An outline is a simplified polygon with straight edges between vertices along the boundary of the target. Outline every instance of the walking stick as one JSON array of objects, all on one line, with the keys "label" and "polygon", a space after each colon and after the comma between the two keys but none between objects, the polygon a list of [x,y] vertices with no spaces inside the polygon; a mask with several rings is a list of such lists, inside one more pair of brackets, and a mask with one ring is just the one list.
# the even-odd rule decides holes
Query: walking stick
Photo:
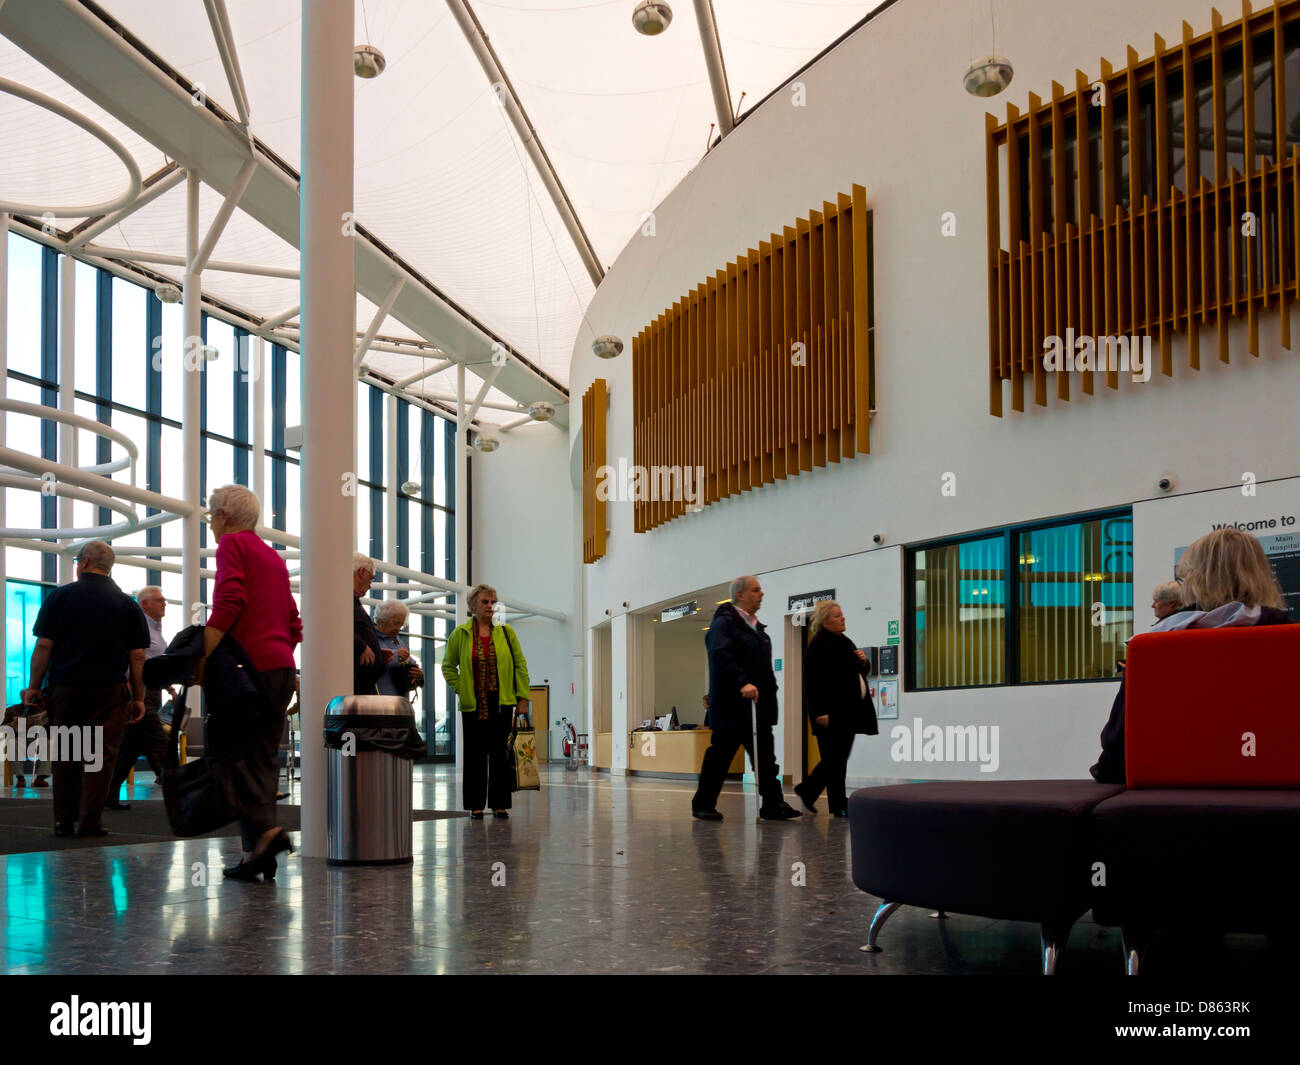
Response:
[{"label": "walking stick", "polygon": [[761,814],[762,799],[759,782],[760,778],[757,758],[758,752],[757,695],[751,701],[752,734],[751,757],[751,763],[754,772],[756,793],[756,812],[755,823],[760,825],[763,821]]}]

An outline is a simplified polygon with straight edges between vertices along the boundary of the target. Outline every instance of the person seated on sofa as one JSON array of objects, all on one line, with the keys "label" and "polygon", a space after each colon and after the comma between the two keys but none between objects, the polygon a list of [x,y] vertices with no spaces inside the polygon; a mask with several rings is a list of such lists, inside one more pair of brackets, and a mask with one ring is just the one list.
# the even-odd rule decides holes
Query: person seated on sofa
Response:
[{"label": "person seated on sofa", "polygon": [[[1186,551],[1178,564],[1183,609],[1169,614],[1152,626],[1151,632],[1171,631],[1190,628],[1211,628],[1285,624],[1291,621],[1267,556],[1256,537],[1233,528],[1218,529],[1195,541]],[[1101,783],[1126,784],[1124,737],[1125,683],[1122,679],[1108,721],[1101,733],[1102,754],[1090,770],[1092,777]]]}]

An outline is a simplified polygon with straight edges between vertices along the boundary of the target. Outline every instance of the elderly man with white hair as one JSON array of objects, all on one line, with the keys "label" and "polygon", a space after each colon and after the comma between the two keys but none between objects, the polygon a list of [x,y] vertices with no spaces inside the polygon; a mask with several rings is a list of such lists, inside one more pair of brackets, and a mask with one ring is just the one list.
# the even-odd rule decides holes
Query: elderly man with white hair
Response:
[{"label": "elderly man with white hair", "polygon": [[385,673],[393,652],[385,650],[380,643],[378,631],[361,602],[361,597],[367,594],[375,575],[375,565],[371,558],[357,551],[354,555],[353,568],[354,606],[354,694],[375,694],[380,677]]},{"label": "elderly man with white hair", "polygon": [[387,667],[378,680],[378,693],[382,695],[395,695],[406,697],[410,691],[423,686],[424,676],[418,662],[414,660],[399,635],[409,616],[409,609],[401,599],[386,599],[378,604],[375,611],[374,624],[379,636],[380,648],[391,653]]},{"label": "elderly man with white hair", "polygon": [[110,575],[116,554],[106,542],[94,541],[82,545],[76,559],[76,580],[54,590],[41,606],[32,631],[38,639],[31,658],[28,687],[22,693],[23,704],[37,708],[48,707],[51,724],[57,727],[94,728],[102,738],[101,757],[94,767],[87,761],[57,760],[53,766],[55,835],[93,837],[108,835],[101,821],[120,741],[127,724],[141,720],[145,713],[143,667],[150,640],[146,620],[138,605],[115,584]]}]

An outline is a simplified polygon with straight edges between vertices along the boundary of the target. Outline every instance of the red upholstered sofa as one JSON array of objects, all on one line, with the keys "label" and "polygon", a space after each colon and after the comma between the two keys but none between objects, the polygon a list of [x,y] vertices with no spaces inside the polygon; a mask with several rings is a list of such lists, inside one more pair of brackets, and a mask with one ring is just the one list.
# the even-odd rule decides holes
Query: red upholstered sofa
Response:
[{"label": "red upholstered sofa", "polygon": [[[861,789],[849,798],[853,882],[882,899],[867,936],[870,950],[887,918],[903,904],[1041,924],[1043,972],[1052,973],[1073,922],[1091,905],[1096,922],[1122,928],[1127,971],[1135,974],[1150,933],[1191,921],[1205,931],[1270,932],[1294,922],[1290,910],[1300,872],[1300,625],[1144,634],[1129,642],[1127,662],[1125,729],[1127,789],[1088,781],[983,781],[920,783]],[[1077,754],[1085,765],[1096,752],[1087,749]]]},{"label": "red upholstered sofa", "polygon": [[1094,861],[1100,863],[1094,887],[1093,916],[1098,923],[1122,928],[1127,970],[1135,974],[1148,937],[1156,929],[1192,925],[1200,932],[1282,932],[1295,920],[1291,912],[1300,871],[1300,625],[1145,633],[1130,641],[1126,671],[1125,755],[1128,790],[1097,805],[1092,812]]}]

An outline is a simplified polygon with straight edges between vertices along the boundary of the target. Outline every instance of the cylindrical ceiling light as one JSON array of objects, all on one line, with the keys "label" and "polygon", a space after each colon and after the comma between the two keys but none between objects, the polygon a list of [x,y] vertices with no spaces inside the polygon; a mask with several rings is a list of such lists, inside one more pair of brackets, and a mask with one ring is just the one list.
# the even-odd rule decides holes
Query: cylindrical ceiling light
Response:
[{"label": "cylindrical ceiling light", "polygon": [[608,359],[617,357],[623,350],[623,342],[619,337],[612,335],[601,335],[593,343],[593,352],[598,358]]},{"label": "cylindrical ceiling light", "polygon": [[642,0],[635,7],[632,18],[635,29],[643,35],[656,36],[664,32],[672,22],[672,11],[668,3],[657,0]]},{"label": "cylindrical ceiling light", "polygon": [[1011,83],[1013,76],[1013,69],[1009,60],[1003,57],[991,55],[977,60],[971,64],[964,78],[964,86],[967,92],[978,97],[986,98],[999,94]]},{"label": "cylindrical ceiling light", "polygon": [[379,76],[384,70],[386,66],[386,61],[381,51],[371,44],[357,45],[354,49],[354,71],[357,77],[368,80]]}]

